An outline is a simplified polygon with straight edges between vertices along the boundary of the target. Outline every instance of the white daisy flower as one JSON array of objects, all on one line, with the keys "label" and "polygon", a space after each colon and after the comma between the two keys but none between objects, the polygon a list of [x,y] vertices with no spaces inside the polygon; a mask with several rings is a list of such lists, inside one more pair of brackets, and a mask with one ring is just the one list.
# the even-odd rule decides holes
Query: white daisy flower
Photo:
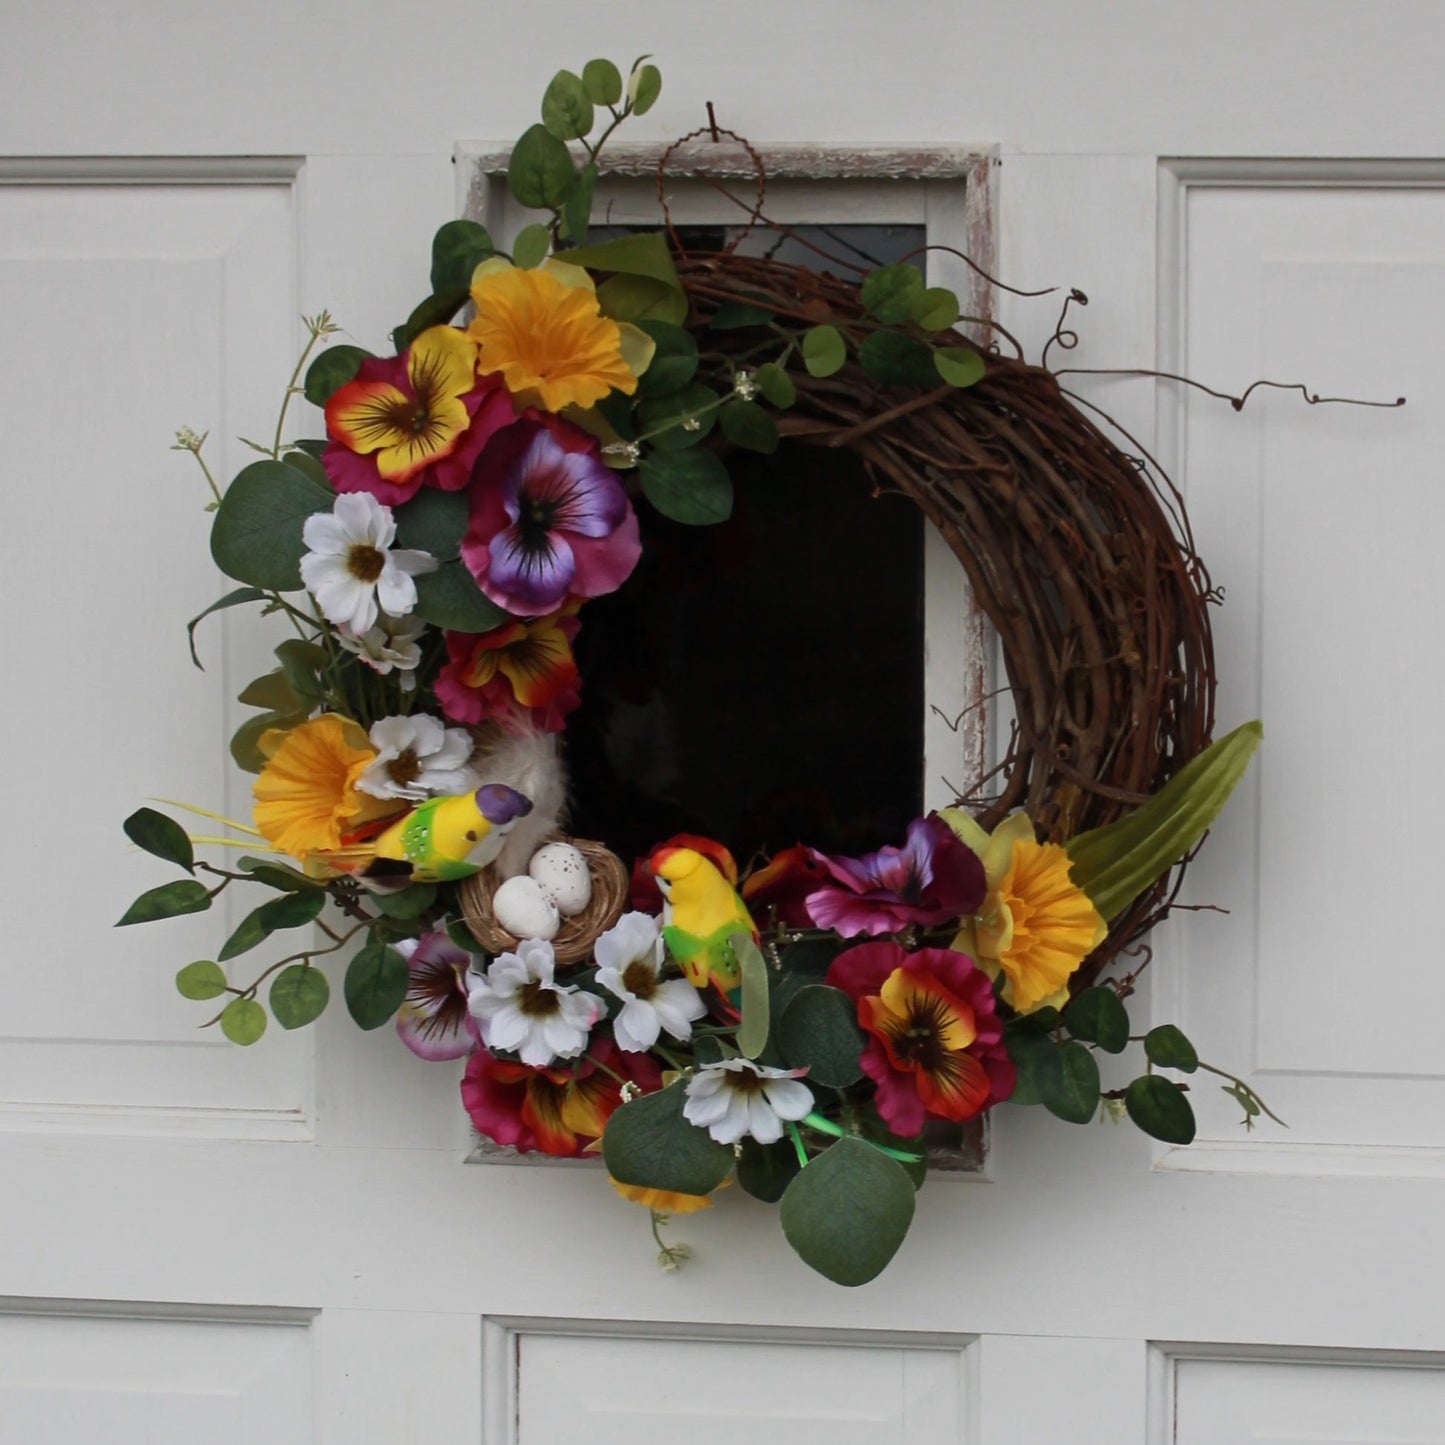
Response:
[{"label": "white daisy flower", "polygon": [[775,1143],[783,1136],[783,1122],[800,1120],[813,1110],[813,1096],[807,1086],[798,1081],[802,1070],[792,1071],[760,1065],[742,1057],[701,1066],[687,1083],[684,1116],[696,1126],[707,1128],[714,1141],[730,1145],[749,1135],[761,1144]]},{"label": "white daisy flower", "polygon": [[449,795],[476,790],[481,780],[466,764],[473,751],[473,740],[464,729],[448,728],[431,716],[422,714],[383,718],[373,725],[368,736],[378,755],[360,774],[354,786],[373,797],[404,799],[419,802],[436,795]]},{"label": "white daisy flower", "polygon": [[397,617],[410,612],[418,600],[413,576],[436,570],[438,563],[428,552],[391,548],[396,529],[391,510],[366,492],[338,494],[332,513],[318,513],[306,518],[302,537],[309,550],[300,563],[301,578],[325,617],[359,637],[376,625],[380,609]]},{"label": "white daisy flower", "polygon": [[691,1037],[691,1022],[705,1015],[707,1009],[698,991],[685,978],[659,982],[659,928],[656,920],[645,913],[633,912],[623,915],[614,926],[596,940],[597,982],[625,1002],[613,1023],[613,1033],[621,1050],[642,1053],[654,1046],[663,1030],[680,1043]]},{"label": "white daisy flower", "polygon": [[422,649],[419,640],[426,631],[426,623],[393,617],[381,612],[376,624],[360,636],[354,636],[345,627],[338,630],[338,640],[343,648],[355,654],[378,674],[386,675],[397,669],[403,691],[411,691],[415,686],[415,669],[420,665]]},{"label": "white daisy flower", "polygon": [[554,982],[555,958],[551,942],[531,938],[520,943],[515,952],[500,954],[483,973],[469,972],[469,1011],[478,1021],[485,1046],[517,1054],[525,1065],[542,1068],[559,1060],[575,1058],[586,1050],[590,1029],[606,1011],[601,998]]}]

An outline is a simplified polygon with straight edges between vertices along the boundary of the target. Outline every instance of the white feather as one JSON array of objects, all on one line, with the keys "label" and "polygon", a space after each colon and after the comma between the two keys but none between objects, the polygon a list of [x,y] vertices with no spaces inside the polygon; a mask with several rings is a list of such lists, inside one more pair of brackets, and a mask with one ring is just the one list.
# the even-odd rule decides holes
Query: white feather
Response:
[{"label": "white feather", "polygon": [[534,730],[483,733],[477,729],[478,743],[469,763],[481,783],[503,783],[517,790],[533,802],[532,812],[516,822],[493,866],[499,878],[506,879],[525,874],[532,856],[552,832],[560,830],[566,810],[567,783],[558,735]]}]

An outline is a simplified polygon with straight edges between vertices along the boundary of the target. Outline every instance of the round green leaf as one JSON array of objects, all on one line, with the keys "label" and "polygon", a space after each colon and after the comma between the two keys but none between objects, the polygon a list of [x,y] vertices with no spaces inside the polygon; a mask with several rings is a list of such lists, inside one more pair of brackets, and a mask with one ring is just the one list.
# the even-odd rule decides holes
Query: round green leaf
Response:
[{"label": "round green leaf", "polygon": [[787,1187],[781,1200],[780,1219],[786,1238],[805,1263],[837,1284],[854,1287],[871,1281],[886,1267],[905,1238],[912,1221],[915,1204],[915,1188],[902,1166],[859,1137],[842,1138],[808,1163]]},{"label": "round green leaf", "polygon": [[1142,1131],[1164,1142],[1180,1145],[1189,1145],[1195,1137],[1196,1125],[1191,1105],[1177,1086],[1159,1075],[1144,1075],[1133,1080],[1126,1090],[1125,1102],[1128,1115]]},{"label": "round green leaf", "polygon": [[733,498],[732,482],[724,465],[714,453],[703,449],[683,452],[655,452],[641,461],[639,471],[643,492],[656,510],[675,521],[690,525],[709,525],[726,520],[731,514]]},{"label": "round green leaf", "polygon": [[512,248],[512,259],[517,268],[532,269],[543,261],[549,253],[551,245],[551,236],[547,227],[539,223],[533,223],[523,228],[515,238]]},{"label": "round green leaf", "polygon": [[806,369],[813,377],[824,378],[839,371],[847,361],[847,350],[842,334],[832,325],[821,325],[811,329],[803,335],[801,351]]},{"label": "round green leaf", "polygon": [[141,808],[127,818],[122,825],[127,836],[146,852],[179,866],[189,872],[194,872],[194,855],[191,842],[183,827],[167,816],[149,808]]},{"label": "round green leaf", "polygon": [[623,82],[619,70],[611,61],[604,59],[593,59],[585,65],[582,72],[582,81],[588,97],[594,104],[615,105],[623,96]]},{"label": "round green leaf", "polygon": [[934,352],[933,360],[937,375],[954,387],[963,388],[972,386],[984,378],[986,367],[982,354],[970,347],[945,347]]},{"label": "round green leaf", "polygon": [[1049,1111],[1065,1121],[1083,1125],[1092,1120],[1099,1106],[1100,1094],[1100,1077],[1097,1064],[1090,1050],[1081,1043],[1071,1040],[1060,1045],[1057,1052],[1061,1067],[1059,1085],[1056,1091],[1043,1101]]},{"label": "round green leaf", "polygon": [[562,206],[575,175],[574,162],[564,142],[542,125],[538,124],[530,127],[519,140],[511,155],[508,172],[508,184],[512,195],[519,204],[527,207],[549,209]]},{"label": "round green leaf", "polygon": [[220,1017],[220,1025],[224,1035],[234,1043],[244,1046],[252,1044],[261,1038],[267,1026],[267,1016],[264,1008],[254,999],[234,998],[224,1009]]},{"label": "round green leaf", "polygon": [[699,1195],[708,1194],[726,1179],[735,1161],[732,1147],[714,1142],[707,1130],[693,1125],[684,1116],[685,1086],[680,1080],[665,1089],[636,1098],[613,1111],[603,1133],[603,1154],[609,1174],[622,1183]]},{"label": "round green leaf", "polygon": [[183,879],[148,890],[135,900],[115,926],[123,926],[208,910],[212,896],[200,882],[190,879]]},{"label": "round green leaf", "polygon": [[800,989],[787,1004],[779,1019],[775,1040],[790,1068],[808,1068],[808,1083],[843,1089],[863,1077],[860,1060],[865,1039],[856,1022],[857,1008],[850,996],[828,985],[814,984]]},{"label": "round green leaf", "polygon": [[1017,1070],[1016,1085],[1008,1101],[1023,1105],[1036,1105],[1058,1096],[1062,1088],[1062,1063],[1057,1045],[1047,1036],[1022,1029],[1009,1028],[1004,1035],[1006,1049]]},{"label": "round green leaf", "polygon": [[656,350],[638,385],[638,395],[647,398],[662,398],[678,391],[691,382],[698,368],[699,355],[697,343],[691,334],[682,327],[663,321],[644,319],[636,323],[654,342]]},{"label": "round green leaf", "polygon": [[392,509],[397,528],[396,545],[400,548],[422,550],[444,563],[458,558],[460,540],[469,523],[469,505],[466,491],[449,492],[436,487],[421,487],[412,499]]},{"label": "round green leaf", "polygon": [[1126,1008],[1112,988],[1095,986],[1083,990],[1067,1003],[1062,1016],[1062,1023],[1072,1037],[1088,1042],[1094,1042],[1111,1054],[1120,1053],[1128,1045],[1129,1021]]},{"label": "round green leaf", "polygon": [[771,1145],[761,1145],[751,1138],[742,1140],[742,1147],[737,1162],[737,1182],[747,1193],[767,1203],[777,1203],[800,1168],[796,1152],[789,1140],[785,1139]]},{"label": "round green leaf", "polygon": [[654,451],[680,451],[694,447],[710,433],[716,422],[720,397],[702,383],[692,382],[667,395],[644,401],[637,408],[638,426],[643,433],[656,433],[647,438]]},{"label": "round green leaf", "polygon": [[409,972],[406,960],[401,953],[373,937],[351,961],[344,980],[344,995],[347,1008],[355,1022],[364,1030],[373,1030],[390,1021],[404,1001],[409,984]]},{"label": "round green leaf", "polygon": [[325,1009],[329,1001],[330,991],[326,978],[318,969],[297,963],[284,968],[276,977],[269,992],[269,1004],[278,1024],[289,1030],[304,1026],[315,1020]]},{"label": "round green leaf", "polygon": [[307,549],[302,537],[303,524],[310,515],[331,510],[336,496],[294,468],[268,459],[248,466],[230,484],[215,514],[210,539],[212,557],[224,573],[238,581],[269,590],[292,591],[302,589],[299,564]]},{"label": "round green leaf", "polygon": [[415,338],[431,328],[448,324],[469,299],[469,282],[459,287],[431,295],[418,304],[405,323],[392,332],[392,343],[398,355],[406,350]]},{"label": "round green leaf", "polygon": [[781,409],[785,409],[793,405],[796,399],[796,389],[792,380],[781,366],[771,362],[758,366],[754,379],[760,393],[773,405]]},{"label": "round green leaf", "polygon": [[640,116],[652,108],[660,94],[662,81],[659,69],[655,65],[645,64],[634,70],[629,80],[628,92],[633,114]]},{"label": "round green leaf", "polygon": [[960,308],[957,296],[952,290],[942,287],[929,287],[914,297],[911,304],[912,318],[922,329],[930,331],[946,330],[956,323],[960,315]]},{"label": "round green leaf", "polygon": [[323,407],[337,390],[355,377],[361,365],[372,354],[354,345],[338,344],[323,350],[310,364],[305,377],[303,386],[305,398],[317,407]]},{"label": "round green leaf", "polygon": [[545,91],[541,105],[542,122],[548,131],[562,141],[577,139],[587,135],[593,127],[594,108],[582,78],[564,68],[554,76]]},{"label": "round green leaf", "polygon": [[766,455],[774,453],[780,444],[777,426],[770,413],[755,402],[739,399],[725,406],[721,411],[719,423],[722,434],[739,447]]},{"label": "round green leaf", "polygon": [[481,592],[462,560],[446,561],[434,572],[415,578],[418,598],[412,616],[445,629],[474,633],[490,631],[504,620],[506,613]]},{"label": "round green leaf", "polygon": [[914,265],[904,263],[878,267],[864,277],[860,286],[860,299],[865,309],[879,321],[890,326],[911,319],[915,300],[924,294],[924,282],[920,270]]},{"label": "round green leaf", "polygon": [[283,463],[300,471],[320,486],[330,489],[330,480],[321,462],[308,452],[297,449],[285,452],[282,457]]},{"label": "round green leaf", "polygon": [[865,337],[859,348],[859,360],[864,370],[871,378],[884,384],[905,385],[934,385],[937,381],[933,353],[928,346],[915,338],[896,331],[876,331]]},{"label": "round green leaf", "polygon": [[[431,289],[437,296],[449,296],[458,292],[467,293],[476,267],[495,253],[494,244],[486,228],[474,221],[459,219],[446,222],[436,232],[433,240],[430,279]],[[436,325],[451,320],[449,314]]]},{"label": "round green leaf", "polygon": [[217,963],[207,960],[198,960],[178,970],[175,981],[178,992],[187,999],[198,1001],[208,1000],[219,996],[226,991],[227,981],[225,973]]},{"label": "round green leaf", "polygon": [[1199,1065],[1199,1058],[1194,1046],[1176,1025],[1166,1024],[1151,1029],[1145,1036],[1144,1045],[1146,1055],[1156,1066],[1175,1069],[1188,1073],[1196,1071]]}]

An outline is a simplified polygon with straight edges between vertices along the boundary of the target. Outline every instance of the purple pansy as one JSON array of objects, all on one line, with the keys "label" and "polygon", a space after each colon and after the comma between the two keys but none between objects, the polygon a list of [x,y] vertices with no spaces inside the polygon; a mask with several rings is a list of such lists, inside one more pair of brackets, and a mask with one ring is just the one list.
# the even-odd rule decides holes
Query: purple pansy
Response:
[{"label": "purple pansy", "polygon": [[987,887],[982,862],[936,814],[910,822],[904,848],[888,846],[857,859],[831,857],[810,849],[809,855],[826,869],[833,881],[807,895],[805,902],[809,917],[820,927],[833,928],[846,937],[892,933],[911,924],[938,925],[972,913],[982,904]]},{"label": "purple pansy", "polygon": [[393,945],[407,957],[410,980],[407,994],[395,1020],[399,1037],[418,1056],[431,1062],[452,1059],[468,1055],[477,1044],[478,1036],[469,1013],[465,975],[473,956],[453,943],[444,931],[431,931],[417,940],[405,940]]},{"label": "purple pansy", "polygon": [[637,519],[615,472],[602,461],[597,441],[577,428],[550,416],[519,421],[492,439],[479,457],[471,490],[471,521],[461,543],[461,555],[484,594],[516,616],[537,616],[556,609],[568,596],[595,597],[614,591],[631,573],[641,553]]}]

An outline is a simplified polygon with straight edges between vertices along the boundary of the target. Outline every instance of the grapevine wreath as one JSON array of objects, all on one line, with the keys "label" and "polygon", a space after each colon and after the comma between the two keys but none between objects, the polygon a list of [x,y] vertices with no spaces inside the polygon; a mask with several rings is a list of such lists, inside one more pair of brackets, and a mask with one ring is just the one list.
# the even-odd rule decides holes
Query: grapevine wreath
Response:
[{"label": "grapevine wreath", "polygon": [[[1077,1125],[1109,1112],[1170,1143],[1189,1143],[1195,1126],[1182,1074],[1215,1072],[1252,1122],[1264,1106],[1245,1083],[1207,1064],[1171,1024],[1132,1037],[1126,1006],[1144,935],[1168,911],[1181,869],[1240,776],[1260,734],[1252,723],[1214,742],[1209,580],[1172,487],[1116,444],[995,326],[988,338],[911,262],[856,268],[687,249],[665,230],[588,239],[602,141],[657,99],[661,76],[644,58],[625,76],[606,60],[557,74],[509,163],[512,197],[545,213],[502,253],[480,224],[448,221],[434,239],[430,292],[380,355],[330,341],[337,328],[321,313],[286,393],[273,441],[222,490],[202,456],[204,437],[181,431],[212,489],[211,554],[237,586],[195,619],[249,604],[288,623],[275,669],[249,684],[232,754],[256,778],[250,822],[205,812],[221,830],[197,834],[150,807],[125,822],[133,842],[184,871],[133,903],[122,924],[205,910],[229,887],[263,895],[215,954],[180,970],[176,984],[238,1045],[312,1022],[327,1005],[338,960],[346,1008],[364,1030],[389,1025],[423,1059],[466,1060],[460,1095],[478,1132],[520,1152],[602,1157],[614,1188],[651,1210],[655,1235],[668,1214],[704,1207],[724,1182],[779,1206],[785,1236],[808,1264],[842,1285],[866,1283],[886,1265],[906,1235],[926,1169],[925,1128],[974,1120],[1002,1101],[1040,1106]],[[573,647],[598,598],[627,588],[643,549],[639,511],[700,528],[728,518],[737,459],[787,445],[851,453],[878,492],[906,496],[948,542],[997,636],[1016,723],[1003,758],[954,805],[849,854],[797,842],[739,862],[718,840],[689,831],[627,855],[567,832],[566,727],[583,691]],[[1096,1057],[1142,1044],[1143,1067],[1125,1089],[1103,1092]],[[300,392],[325,414],[325,437],[290,439],[288,403]],[[300,928],[251,982],[235,975],[237,961]],[[222,864],[197,858],[196,844],[234,850]],[[664,1265],[687,1253],[657,1236]]]}]

